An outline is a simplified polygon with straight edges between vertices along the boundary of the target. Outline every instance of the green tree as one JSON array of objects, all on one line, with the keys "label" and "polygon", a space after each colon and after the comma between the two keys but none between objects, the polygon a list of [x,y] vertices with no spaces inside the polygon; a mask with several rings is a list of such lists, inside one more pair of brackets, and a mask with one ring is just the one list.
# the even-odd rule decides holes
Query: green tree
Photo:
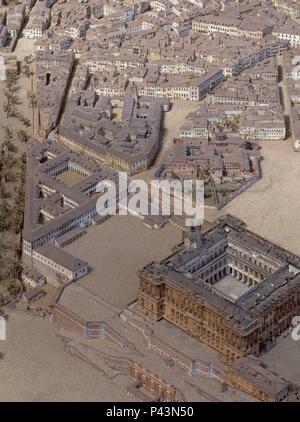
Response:
[{"label": "green tree", "polygon": [[17,132],[17,135],[19,139],[22,143],[27,143],[29,139],[29,135],[28,134],[25,130],[22,129]]}]

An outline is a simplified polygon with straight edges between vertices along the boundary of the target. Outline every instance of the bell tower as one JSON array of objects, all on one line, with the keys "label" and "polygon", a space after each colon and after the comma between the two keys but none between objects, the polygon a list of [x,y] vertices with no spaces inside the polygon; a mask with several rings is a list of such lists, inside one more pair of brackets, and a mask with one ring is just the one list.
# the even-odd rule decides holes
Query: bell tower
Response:
[{"label": "bell tower", "polygon": [[196,249],[202,247],[204,242],[204,240],[203,236],[201,232],[201,226],[199,227],[191,226],[185,231],[184,232],[184,243],[186,248],[192,248]]}]

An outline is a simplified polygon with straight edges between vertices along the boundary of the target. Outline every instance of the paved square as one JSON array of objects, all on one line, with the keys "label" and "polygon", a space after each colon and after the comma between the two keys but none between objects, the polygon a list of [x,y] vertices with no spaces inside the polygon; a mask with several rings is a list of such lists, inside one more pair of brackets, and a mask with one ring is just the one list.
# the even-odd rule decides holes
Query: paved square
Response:
[{"label": "paved square", "polygon": [[226,276],[215,284],[214,285],[213,287],[222,293],[230,300],[234,301],[237,299],[245,293],[249,291],[253,286],[247,286],[247,283],[243,284],[242,282],[231,276]]}]

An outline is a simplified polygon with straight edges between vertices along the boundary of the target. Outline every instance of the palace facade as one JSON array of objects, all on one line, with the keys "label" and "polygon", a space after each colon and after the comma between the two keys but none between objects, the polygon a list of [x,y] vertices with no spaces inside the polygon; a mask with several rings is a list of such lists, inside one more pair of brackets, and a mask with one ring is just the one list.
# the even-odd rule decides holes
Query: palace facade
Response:
[{"label": "palace facade", "polygon": [[271,347],[277,337],[290,328],[292,317],[300,313],[300,259],[294,255],[260,237],[245,228],[244,223],[230,216],[226,216],[207,232],[203,234],[198,229],[192,229],[186,233],[184,242],[180,250],[160,263],[150,263],[140,273],[140,285],[138,295],[138,305],[140,310],[152,319],[158,321],[164,318],[198,339],[220,352],[225,363],[252,354],[257,356]]}]

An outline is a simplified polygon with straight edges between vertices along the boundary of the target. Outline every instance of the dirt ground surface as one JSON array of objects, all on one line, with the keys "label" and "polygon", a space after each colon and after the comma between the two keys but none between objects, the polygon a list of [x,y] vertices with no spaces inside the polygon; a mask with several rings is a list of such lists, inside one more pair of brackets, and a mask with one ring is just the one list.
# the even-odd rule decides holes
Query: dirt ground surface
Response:
[{"label": "dirt ground surface", "polygon": [[99,226],[93,226],[88,229],[87,234],[75,242],[67,246],[66,250],[70,252],[75,256],[88,262],[90,267],[90,273],[82,279],[77,282],[114,306],[121,309],[136,298],[139,281],[137,272],[144,266],[154,260],[160,261],[172,253],[172,248],[180,243],[182,236],[181,231],[173,225],[167,224],[162,230],[148,229],[139,218],[130,216],[116,216],[112,217]]},{"label": "dirt ground surface", "polygon": [[[191,377],[185,372],[175,367],[170,371],[167,360],[152,351],[148,351],[147,343],[140,334],[118,319],[119,323],[123,325],[121,335],[127,334],[129,341],[134,341],[137,346],[137,353],[124,350],[120,347],[105,339],[90,340],[78,338],[74,340],[62,330],[56,331],[50,321],[29,315],[24,312],[15,312],[9,313],[9,322],[7,326],[7,339],[1,343],[1,350],[4,356],[0,361],[0,372],[1,376],[0,395],[2,401],[48,401],[100,401],[119,402],[136,401],[131,397],[127,396],[124,390],[130,383],[130,379],[123,375],[116,376],[103,360],[90,355],[88,357],[98,367],[93,367],[65,351],[65,344],[70,341],[79,349],[78,345],[86,344],[109,355],[126,357],[132,359],[139,359],[148,368],[155,373],[161,373],[163,377],[173,383],[178,380],[178,388],[185,391],[185,400],[205,402],[210,401],[242,401],[246,400],[246,395],[237,391],[222,392],[221,385],[214,380],[203,377]],[[177,328],[164,321],[158,327],[157,335],[175,347],[179,346],[185,353],[204,358],[207,352],[215,361],[217,352],[211,352],[207,345],[199,345],[193,338],[188,337]],[[256,400],[247,397],[251,402]]]},{"label": "dirt ground surface", "polygon": [[123,401],[129,400],[115,384],[105,376],[79,359],[72,356],[64,351],[64,343],[56,334],[50,321],[28,315],[23,312],[9,314],[9,321],[7,325],[7,339],[0,344],[1,352],[5,355],[0,361],[0,372],[1,376],[0,391],[1,401],[118,401],[122,394]]},{"label": "dirt ground surface", "polygon": [[277,343],[270,351],[263,355],[263,359],[266,364],[276,373],[290,381],[291,383],[300,384],[300,341],[296,341],[292,339],[291,335],[287,335],[286,338],[280,338]]},{"label": "dirt ground surface", "polygon": [[71,187],[79,183],[85,179],[85,178],[77,173],[76,173],[71,170],[67,170],[57,176],[56,179],[57,180],[65,184],[66,186]]},{"label": "dirt ground surface", "polygon": [[300,179],[300,154],[293,151],[292,145],[291,141],[281,142],[266,142],[262,144],[262,179],[241,195],[228,204],[223,211],[230,213],[245,221],[250,229],[269,240],[294,253],[300,255],[300,216],[299,212],[300,206],[300,191],[298,182]]}]

